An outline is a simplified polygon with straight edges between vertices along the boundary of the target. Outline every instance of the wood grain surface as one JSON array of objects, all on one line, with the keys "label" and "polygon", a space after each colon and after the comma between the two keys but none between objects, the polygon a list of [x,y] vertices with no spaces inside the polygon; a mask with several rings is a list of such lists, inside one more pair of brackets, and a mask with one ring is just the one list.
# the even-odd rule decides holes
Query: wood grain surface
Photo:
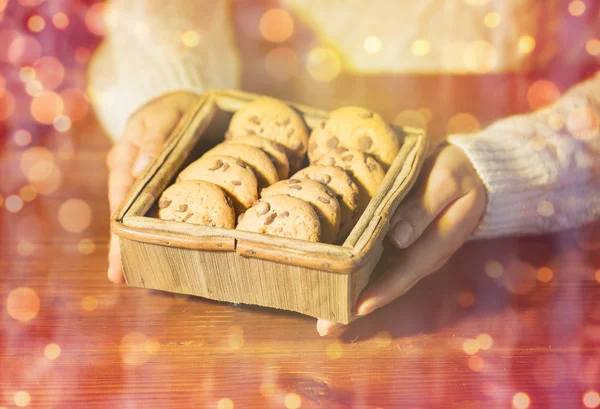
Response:
[{"label": "wood grain surface", "polygon": [[[424,280],[410,293],[368,318],[357,321],[343,332],[320,339],[315,330],[315,320],[296,314],[255,307],[246,307],[110,284],[105,278],[109,218],[105,189],[107,174],[103,161],[110,144],[92,118],[77,127],[72,158],[51,143],[45,147],[54,154],[63,179],[58,190],[49,196],[40,195],[16,214],[0,209],[2,231],[0,247],[0,300],[2,307],[0,327],[0,407],[14,408],[27,391],[31,408],[194,408],[509,408],[527,393],[531,408],[580,408],[585,392],[599,389],[600,369],[600,238],[592,226],[558,235],[468,243],[441,271]],[[2,172],[18,172],[19,157],[8,143],[0,162]],[[68,232],[65,228],[87,227],[80,232]],[[84,202],[70,202],[65,211],[65,202],[75,198]]]}]

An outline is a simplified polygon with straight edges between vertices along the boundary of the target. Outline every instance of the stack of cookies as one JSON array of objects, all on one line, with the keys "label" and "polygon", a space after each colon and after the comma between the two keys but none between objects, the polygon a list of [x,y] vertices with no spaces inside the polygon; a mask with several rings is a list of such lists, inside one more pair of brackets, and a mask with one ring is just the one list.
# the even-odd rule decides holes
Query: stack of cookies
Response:
[{"label": "stack of cookies", "polygon": [[[250,103],[234,114],[223,142],[207,152],[178,175],[177,182],[165,190],[159,201],[159,215],[161,219],[228,228],[327,243],[339,243],[351,230],[382,182],[386,171],[399,151],[399,139],[381,116],[363,108],[347,107],[332,112],[328,121],[313,129],[309,137],[307,127],[299,114],[283,102],[270,98],[260,98]],[[307,151],[310,165],[302,169]]]}]

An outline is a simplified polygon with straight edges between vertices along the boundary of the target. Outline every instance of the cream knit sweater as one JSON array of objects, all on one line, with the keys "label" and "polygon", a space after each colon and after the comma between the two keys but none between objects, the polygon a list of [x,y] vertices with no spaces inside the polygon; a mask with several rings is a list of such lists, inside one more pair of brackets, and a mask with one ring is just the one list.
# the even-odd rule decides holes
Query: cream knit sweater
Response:
[{"label": "cream knit sweater", "polygon": [[[315,33],[321,44],[339,54],[346,70],[362,73],[371,72],[414,73],[432,72],[469,73],[504,72],[527,69],[532,63],[518,44],[521,37],[540,32],[540,2],[532,0],[427,0],[416,2],[385,0],[284,0],[283,4]],[[600,215],[600,134],[598,130],[600,111],[600,72],[593,78],[572,88],[555,105],[534,113],[506,118],[475,134],[449,136],[449,141],[465,150],[488,189],[488,209],[474,236],[478,238],[562,230],[597,219]],[[113,136],[120,135],[130,114],[149,100],[174,90],[204,91],[211,88],[234,88],[239,86],[240,61],[235,48],[228,1],[222,0],[114,0],[107,21],[111,31],[96,53],[90,67],[90,84],[95,90],[95,106],[99,118]],[[365,39],[374,36],[379,40],[380,52],[365,54]],[[185,30],[194,30],[200,36],[192,39],[197,45],[190,48],[180,41]],[[493,18],[508,22],[489,29],[484,23],[490,12],[496,13]],[[428,52],[418,57],[410,48],[418,39]]]}]

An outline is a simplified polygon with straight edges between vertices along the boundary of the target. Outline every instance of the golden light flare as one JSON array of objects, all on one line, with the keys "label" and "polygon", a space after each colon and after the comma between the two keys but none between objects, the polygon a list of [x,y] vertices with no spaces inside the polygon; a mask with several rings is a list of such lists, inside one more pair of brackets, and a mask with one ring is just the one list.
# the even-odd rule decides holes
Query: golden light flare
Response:
[{"label": "golden light flare", "polygon": [[105,36],[110,32],[115,25],[117,16],[109,3],[98,2],[91,6],[86,13],[84,19],[85,25],[90,32],[99,36]]},{"label": "golden light flare", "polygon": [[44,91],[32,99],[30,106],[30,113],[35,120],[41,124],[52,125],[55,117],[61,114],[64,106],[62,99],[57,93],[50,91]]},{"label": "golden light flare", "polygon": [[86,296],[82,299],[81,303],[82,309],[88,312],[94,311],[98,306],[99,303],[97,298],[93,296]]},{"label": "golden light flare", "polygon": [[382,47],[382,42],[380,38],[376,36],[372,35],[371,35],[364,40],[364,42],[363,46],[365,51],[370,54],[374,54],[380,51]]},{"label": "golden light flare", "polygon": [[484,360],[481,356],[473,355],[469,357],[468,362],[468,367],[475,372],[478,372],[482,370],[484,366]]},{"label": "golden light flare", "polygon": [[13,40],[8,48],[8,61],[17,66],[30,65],[40,57],[41,53],[41,45],[33,36],[19,36]]},{"label": "golden light flare", "polygon": [[89,204],[81,199],[71,198],[62,203],[59,208],[58,220],[63,229],[72,233],[81,233],[90,226],[92,218],[92,210]]},{"label": "golden light flare", "polygon": [[474,355],[478,352],[480,348],[478,342],[474,339],[468,339],[463,342],[462,348],[465,353],[469,355]]},{"label": "golden light flare", "polygon": [[191,48],[196,46],[200,43],[201,39],[201,37],[199,33],[193,30],[187,30],[182,33],[181,40],[184,45]]},{"label": "golden light flare", "polygon": [[393,124],[400,126],[406,126],[418,128],[426,129],[428,120],[424,113],[420,111],[414,110],[404,110],[394,117]]},{"label": "golden light flare", "polygon": [[600,55],[600,39],[595,38],[587,41],[585,46],[586,50],[589,54],[593,56],[597,56]]},{"label": "golden light flare", "polygon": [[30,31],[35,33],[39,33],[40,32],[45,28],[46,24],[45,20],[42,16],[38,15],[32,15],[27,21],[27,26]]},{"label": "golden light flare", "polygon": [[294,31],[294,21],[290,14],[286,10],[275,8],[269,10],[262,15],[259,24],[259,29],[262,36],[268,41],[275,43],[282,43],[288,40],[292,35]]},{"label": "golden light flare", "polygon": [[49,360],[55,360],[59,357],[61,353],[61,349],[59,345],[55,343],[49,343],[44,349],[44,356]]},{"label": "golden light flare", "polygon": [[336,341],[327,345],[326,349],[326,353],[328,357],[329,358],[335,360],[340,358],[343,354],[343,348],[342,344]]},{"label": "golden light flare", "polygon": [[119,347],[119,350],[122,361],[128,365],[137,366],[141,365],[148,361],[154,353],[155,354],[160,348],[160,344],[156,344],[157,340],[148,339],[145,334],[138,332],[131,332],[122,337]]},{"label": "golden light flare", "polygon": [[339,57],[331,50],[318,47],[311,50],[308,55],[307,62],[307,69],[311,77],[317,81],[326,82],[333,80],[339,75],[341,68],[341,63]]},{"label": "golden light flare", "polygon": [[577,108],[576,108],[569,113],[567,117],[566,124],[567,129],[574,138],[586,141],[591,140],[599,133],[600,121],[596,112],[590,106],[582,106]]},{"label": "golden light flare", "polygon": [[590,391],[585,392],[582,398],[582,402],[587,408],[594,409],[600,406],[600,395],[597,391],[593,390],[588,390]]},{"label": "golden light flare", "polygon": [[288,393],[287,395],[286,393],[284,400],[284,404],[287,409],[296,409],[300,408],[302,404],[302,400],[300,396],[294,393]]},{"label": "golden light flare", "polygon": [[228,398],[222,398],[218,401],[217,405],[217,409],[232,409],[234,408],[234,404],[232,400]]},{"label": "golden light flare", "polygon": [[542,200],[538,203],[537,212],[540,216],[546,217],[550,217],[554,215],[555,211],[554,204],[550,201],[546,200]]},{"label": "golden light flare", "polygon": [[497,66],[498,58],[496,48],[490,43],[486,41],[476,41],[466,45],[464,52],[464,66],[470,71],[483,74],[491,71]]},{"label": "golden light flare", "polygon": [[568,12],[573,16],[580,16],[584,14],[586,9],[586,6],[584,2],[580,0],[574,0],[569,3],[568,8]]},{"label": "golden light flare", "polygon": [[58,12],[53,15],[52,20],[53,25],[59,30],[64,30],[69,24],[69,20],[68,16],[64,13],[62,12]]},{"label": "golden light flare", "polygon": [[278,47],[270,50],[265,59],[265,67],[268,74],[276,80],[285,81],[293,77],[297,74],[299,65],[299,59],[296,53],[292,49],[285,47]]},{"label": "golden light flare", "polygon": [[25,407],[29,405],[31,401],[31,399],[30,394],[26,391],[20,391],[16,392],[13,398],[13,400],[16,406],[21,407]]},{"label": "golden light flare", "polygon": [[15,107],[15,102],[14,98],[11,93],[7,90],[5,90],[0,97],[0,122],[4,121],[10,118],[14,111]]},{"label": "golden light flare", "polygon": [[242,348],[244,344],[244,340],[243,329],[239,326],[235,325],[230,327],[229,326],[227,341],[228,347],[230,351],[236,351]]},{"label": "golden light flare", "polygon": [[476,299],[474,294],[470,291],[463,291],[459,294],[458,298],[458,302],[461,307],[465,309],[468,309],[472,307],[475,303]]},{"label": "golden light flare", "polygon": [[532,52],[535,48],[536,44],[536,42],[534,38],[528,35],[524,35],[520,37],[518,44],[518,49],[520,54],[528,54]]},{"label": "golden light flare", "polygon": [[504,268],[502,264],[498,261],[494,260],[489,260],[485,263],[484,268],[484,270],[486,274],[487,275],[491,278],[495,278],[494,279],[498,278],[502,276],[504,272]]},{"label": "golden light flare", "polygon": [[557,101],[560,96],[560,92],[557,87],[552,81],[546,80],[538,80],[531,84],[527,93],[527,100],[531,109],[536,110],[540,109]]},{"label": "golden light flare", "polygon": [[23,209],[23,201],[19,196],[15,195],[11,195],[6,198],[5,203],[5,209],[12,213],[16,213]]},{"label": "golden light flare", "polygon": [[34,200],[37,196],[37,191],[33,186],[27,185],[21,188],[19,192],[19,196],[26,202],[30,202]]},{"label": "golden light flare", "polygon": [[480,350],[487,350],[491,348],[493,344],[493,340],[491,336],[489,334],[483,333],[476,337],[476,340]]},{"label": "golden light flare", "polygon": [[546,266],[543,266],[537,269],[537,280],[542,283],[548,283],[552,281],[554,275],[553,270]]},{"label": "golden light flare", "polygon": [[498,26],[501,22],[501,16],[498,12],[492,11],[493,12],[488,12],[484,17],[484,24],[489,28],[494,28]]},{"label": "golden light flare", "polygon": [[518,392],[513,396],[512,400],[512,404],[515,409],[527,409],[530,405],[531,401],[529,395],[523,392]]},{"label": "golden light flare", "polygon": [[431,50],[431,45],[429,41],[425,39],[416,39],[411,45],[411,52],[413,55],[421,57],[429,54]]},{"label": "golden light flare", "polygon": [[19,240],[17,243],[17,252],[20,256],[25,257],[29,256],[34,253],[35,249],[35,248],[34,244],[27,240]]},{"label": "golden light flare", "polygon": [[33,67],[25,66],[19,69],[19,77],[21,81],[27,83],[31,81],[35,80],[36,75],[36,71]]},{"label": "golden light flare", "polygon": [[454,134],[469,133],[475,132],[481,129],[481,126],[477,118],[471,114],[467,113],[458,113],[451,117],[448,123],[446,131],[448,135]]},{"label": "golden light flare", "polygon": [[34,63],[32,68],[35,70],[35,80],[40,82],[45,90],[53,90],[59,86],[63,82],[65,74],[65,69],[62,63],[56,57],[41,57]]},{"label": "golden light flare", "polygon": [[7,297],[6,306],[9,315],[14,319],[23,322],[27,322],[32,320],[38,315],[40,308],[40,300],[36,292],[32,288],[26,287],[19,287],[12,290]]},{"label": "golden light flare", "polygon": [[96,246],[93,240],[92,240],[88,238],[84,238],[78,241],[77,248],[78,252],[83,255],[88,255],[92,254],[95,250]]}]

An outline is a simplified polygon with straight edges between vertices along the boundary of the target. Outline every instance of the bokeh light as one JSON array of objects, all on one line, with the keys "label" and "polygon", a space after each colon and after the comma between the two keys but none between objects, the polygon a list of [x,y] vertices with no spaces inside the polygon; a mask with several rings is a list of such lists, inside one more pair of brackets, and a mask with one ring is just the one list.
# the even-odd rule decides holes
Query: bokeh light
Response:
[{"label": "bokeh light", "polygon": [[6,303],[6,307],[9,315],[14,319],[23,322],[27,322],[33,319],[38,315],[40,308],[40,300],[36,292],[32,288],[26,287],[19,287],[12,290],[8,295]]},{"label": "bokeh light", "polygon": [[431,45],[429,41],[424,39],[419,39],[414,41],[411,45],[411,53],[415,55],[416,56],[424,56],[430,53],[431,49]]},{"label": "bokeh light", "polygon": [[276,43],[281,43],[287,41],[292,36],[294,29],[294,21],[289,13],[282,9],[271,9],[264,13],[260,20],[259,27],[260,32],[264,38],[268,41]]},{"label": "bokeh light", "polygon": [[525,35],[519,38],[518,47],[519,53],[524,54],[528,54],[532,52],[535,48],[536,44],[536,42],[534,38],[528,35]]},{"label": "bokeh light", "polygon": [[40,95],[43,91],[43,87],[41,83],[37,81],[33,80],[26,83],[25,90],[27,94],[33,97],[36,97]]},{"label": "bokeh light", "polygon": [[462,348],[465,353],[469,355],[473,355],[479,352],[480,347],[479,346],[478,342],[474,339],[468,339],[463,342]]},{"label": "bokeh light", "polygon": [[489,260],[485,263],[484,268],[484,270],[486,274],[487,275],[491,278],[498,278],[502,276],[504,272],[504,268],[502,264],[499,262],[495,260]]},{"label": "bokeh light", "polygon": [[63,107],[63,102],[61,97],[57,94],[51,91],[44,91],[32,99],[30,106],[30,113],[35,120],[40,123],[49,125],[53,124],[54,118],[62,113]]},{"label": "bokeh light", "polygon": [[84,19],[85,25],[90,32],[98,36],[105,36],[110,32],[116,23],[116,19],[117,17],[111,5],[103,2],[98,2],[91,6],[86,13]]},{"label": "bokeh light", "polygon": [[0,122],[5,121],[9,119],[13,113],[15,108],[15,102],[14,98],[11,93],[7,89],[0,96]]},{"label": "bokeh light", "polygon": [[201,39],[201,37],[199,33],[193,30],[185,30],[181,36],[181,40],[184,45],[191,48],[196,46],[200,43]]},{"label": "bokeh light", "polygon": [[33,7],[37,6],[41,4],[47,0],[18,0],[18,1],[21,5],[29,7]]},{"label": "bokeh light", "polygon": [[600,269],[599,269],[595,272],[594,277],[595,279],[598,284],[600,284]]},{"label": "bokeh light", "polygon": [[9,48],[5,45],[11,44],[16,39],[20,36],[19,32],[15,30],[11,29],[0,29],[0,44],[3,44],[3,47],[0,47],[0,61],[9,62]]},{"label": "bokeh light", "polygon": [[60,170],[53,162],[47,165],[35,166],[29,174],[27,175],[29,183],[35,188],[40,195],[49,195],[55,192],[60,186],[62,179],[62,175]]},{"label": "bokeh light", "polygon": [[17,243],[17,252],[20,256],[25,257],[27,257],[34,253],[35,249],[36,246],[31,242],[27,240],[19,240]]},{"label": "bokeh light", "polygon": [[573,16],[580,16],[584,14],[586,9],[586,6],[584,2],[580,0],[574,0],[569,3],[568,8],[569,13]]},{"label": "bokeh light", "polygon": [[26,202],[30,202],[34,200],[37,196],[37,191],[33,186],[27,185],[21,188],[19,192],[19,196]]},{"label": "bokeh light", "polygon": [[512,403],[514,408],[517,409],[527,409],[530,405],[531,401],[529,396],[526,393],[522,392],[518,392],[513,396]]},{"label": "bokeh light", "polygon": [[275,395],[277,388],[275,384],[271,383],[261,383],[259,387],[259,391],[263,397],[269,398]]},{"label": "bokeh light", "polygon": [[46,149],[47,148],[35,146],[28,149],[22,153],[20,160],[20,169],[26,177],[30,178],[37,168],[39,172],[47,172],[52,164],[54,163],[54,158],[51,152]]},{"label": "bokeh light", "polygon": [[470,291],[463,291],[459,294],[458,298],[458,302],[461,307],[465,309],[471,308],[475,303],[476,299],[474,293]]},{"label": "bokeh light", "polygon": [[64,115],[59,115],[53,120],[53,125],[56,130],[60,132],[66,132],[71,129],[71,120],[68,116]]},{"label": "bokeh light", "polygon": [[473,72],[484,74],[491,71],[496,67],[498,59],[495,47],[487,41],[476,41],[471,43],[470,43],[465,47],[464,54],[464,63],[467,69]]},{"label": "bokeh light", "polygon": [[464,56],[467,44],[462,41],[456,41],[450,43],[443,48],[442,53],[442,65],[444,69],[451,71],[461,71],[466,69],[465,65]]},{"label": "bokeh light", "polygon": [[4,76],[0,73],[0,97],[3,95],[6,90],[6,81]]},{"label": "bokeh light", "polygon": [[26,83],[35,80],[36,75],[36,71],[33,67],[25,66],[26,67],[22,67],[19,71],[19,77],[22,81]]},{"label": "bokeh light", "polygon": [[28,19],[27,24],[28,29],[32,32],[36,33],[40,32],[45,28],[46,24],[46,23],[43,17],[38,15],[33,15]]},{"label": "bokeh light", "polygon": [[366,52],[370,54],[374,54],[380,51],[382,47],[382,42],[380,38],[376,36],[370,36],[365,39],[365,40],[363,45]]},{"label": "bokeh light", "polygon": [[594,409],[600,406],[600,395],[597,391],[593,390],[592,390],[585,392],[582,398],[582,402],[587,408]]},{"label": "bokeh light", "polygon": [[307,62],[307,69],[311,77],[316,80],[324,82],[331,81],[339,75],[341,68],[340,60],[336,53],[329,49],[317,47],[311,50],[308,55]]},{"label": "bokeh light", "polygon": [[468,362],[468,367],[472,370],[476,372],[478,372],[482,370],[484,366],[484,360],[481,356],[473,355],[469,357]]},{"label": "bokeh light", "polygon": [[553,271],[549,267],[543,266],[537,269],[537,280],[542,283],[548,283],[552,281],[554,275]]},{"label": "bokeh light", "polygon": [[84,47],[78,47],[75,51],[74,56],[77,62],[81,63],[83,64],[88,62],[91,56],[91,52],[88,48]]},{"label": "bokeh light", "polygon": [[26,391],[19,391],[17,392],[16,392],[13,398],[15,405],[19,407],[25,407],[29,405],[31,401],[31,399],[30,394]]},{"label": "bokeh light", "polygon": [[458,113],[450,118],[447,127],[447,134],[449,135],[453,134],[470,133],[475,132],[481,129],[480,124],[476,117],[468,113]]},{"label": "bokeh light", "polygon": [[14,195],[11,195],[6,198],[5,203],[5,207],[8,211],[12,213],[16,213],[20,211],[23,207],[23,203],[22,199],[18,196]]},{"label": "bokeh light", "polygon": [[239,326],[234,325],[229,328],[228,331],[227,343],[230,351],[236,351],[242,348],[244,344],[244,340],[243,329]]},{"label": "bokeh light", "polygon": [[217,409],[232,409],[234,408],[234,404],[232,400],[228,398],[222,398],[218,401],[217,405]]},{"label": "bokeh light", "polygon": [[386,330],[382,330],[375,334],[375,335],[373,339],[373,343],[376,348],[384,348],[390,345],[392,340],[392,336],[390,332]]},{"label": "bokeh light", "polygon": [[33,64],[33,68],[35,71],[35,80],[40,82],[45,90],[53,90],[59,86],[64,79],[65,71],[63,64],[56,58],[52,57],[41,57]]},{"label": "bokeh light", "polygon": [[561,114],[556,113],[554,113],[548,116],[548,125],[552,130],[557,131],[561,130],[565,125],[565,121]]},{"label": "bokeh light", "polygon": [[13,40],[8,48],[8,61],[18,67],[32,64],[41,56],[41,46],[35,38],[30,36],[19,36]]},{"label": "bokeh light", "polygon": [[326,348],[326,355],[331,359],[339,359],[343,354],[343,348],[342,344],[336,341],[335,342],[328,344]]},{"label": "bokeh light", "polygon": [[498,12],[492,11],[493,12],[488,12],[484,17],[484,24],[489,28],[494,28],[498,26],[501,22],[501,16]]},{"label": "bokeh light", "polygon": [[527,94],[527,100],[531,109],[536,110],[540,109],[555,102],[560,96],[560,92],[557,87],[552,81],[546,80],[538,80],[529,87]]},{"label": "bokeh light", "polygon": [[55,14],[54,14],[52,18],[52,22],[55,27],[60,30],[64,30],[69,24],[69,20],[68,16],[64,13],[63,12],[59,12]]},{"label": "bokeh light", "polygon": [[89,103],[83,91],[76,88],[69,88],[62,91],[60,95],[63,101],[63,113],[70,118],[72,122],[76,122],[85,118],[88,113],[89,107]]},{"label": "bokeh light", "polygon": [[82,309],[83,309],[88,312],[94,311],[98,306],[99,303],[97,298],[92,296],[86,296],[82,299],[81,303]]},{"label": "bokeh light", "polygon": [[600,55],[600,39],[594,38],[586,42],[586,50],[589,54],[593,56],[597,56]]},{"label": "bokeh light", "polygon": [[83,255],[87,255],[92,254],[95,250],[96,246],[93,240],[86,238],[80,239],[77,245],[78,252]]},{"label": "bokeh light", "polygon": [[503,284],[506,289],[512,293],[518,295],[524,295],[532,291],[536,284],[537,280],[537,270],[529,263],[519,260],[515,260],[506,267],[503,277]]},{"label": "bokeh light", "polygon": [[598,133],[600,126],[600,121],[595,110],[588,106],[581,106],[573,110],[567,115],[566,126],[569,132],[574,138],[587,141],[592,140]]},{"label": "bokeh light", "polygon": [[55,360],[59,357],[61,353],[61,349],[59,345],[55,343],[49,343],[44,349],[44,355],[47,359],[51,360]]},{"label": "bokeh light", "polygon": [[288,80],[296,75],[298,71],[299,61],[297,54],[292,49],[285,47],[279,47],[271,50],[267,55],[265,59],[265,67],[268,74],[276,80],[284,81]]},{"label": "bokeh light", "polygon": [[284,399],[284,404],[287,409],[296,409],[300,408],[302,404],[302,400],[300,396],[294,393],[287,393]]},{"label": "bokeh light", "polygon": [[405,126],[426,129],[428,121],[422,112],[414,110],[404,110],[394,117],[393,124],[400,126]]},{"label": "bokeh light", "polygon": [[80,199],[72,198],[62,203],[59,208],[58,220],[62,227],[67,231],[73,233],[79,233],[88,228],[91,223],[92,217],[92,209],[88,203]]},{"label": "bokeh light", "polygon": [[551,201],[545,200],[541,200],[538,204],[537,211],[540,216],[546,217],[550,217],[554,215],[555,211],[554,205]]},{"label": "bokeh light", "polygon": [[159,351],[160,345],[156,340],[148,339],[145,334],[138,332],[131,332],[122,337],[119,347],[119,350],[121,358],[127,365],[137,366],[141,365],[148,361],[155,353]]},{"label": "bokeh light", "polygon": [[462,0],[466,3],[472,6],[482,6],[487,4],[490,0]]},{"label": "bokeh light", "polygon": [[489,334],[483,333],[476,337],[476,340],[480,350],[487,350],[491,348],[493,344],[493,340],[491,336]]}]

